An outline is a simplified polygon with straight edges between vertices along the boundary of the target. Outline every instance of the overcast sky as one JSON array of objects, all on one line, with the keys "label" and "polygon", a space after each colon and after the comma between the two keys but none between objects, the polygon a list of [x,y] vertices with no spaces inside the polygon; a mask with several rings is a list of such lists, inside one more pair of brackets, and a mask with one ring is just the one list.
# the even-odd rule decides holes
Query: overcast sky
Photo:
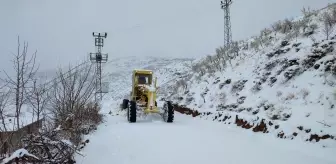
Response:
[{"label": "overcast sky", "polygon": [[[56,67],[60,64],[77,63],[86,59],[89,52],[94,51],[94,41],[91,32],[108,32],[108,37],[105,41],[104,52],[109,53],[110,59],[125,56],[161,56],[196,57],[213,53],[215,48],[223,44],[223,12],[220,8],[220,0],[56,0],[52,1],[40,0],[0,0],[0,53],[1,57],[0,64],[1,70],[10,68],[10,52],[16,52],[17,40],[17,34],[24,40],[29,41],[29,49],[31,53],[37,49],[38,61],[42,69],[51,69]],[[263,28],[268,26],[277,20],[293,17],[300,15],[302,7],[320,8],[336,1],[336,0],[234,0],[231,8],[233,40],[244,39],[256,34]]]}]

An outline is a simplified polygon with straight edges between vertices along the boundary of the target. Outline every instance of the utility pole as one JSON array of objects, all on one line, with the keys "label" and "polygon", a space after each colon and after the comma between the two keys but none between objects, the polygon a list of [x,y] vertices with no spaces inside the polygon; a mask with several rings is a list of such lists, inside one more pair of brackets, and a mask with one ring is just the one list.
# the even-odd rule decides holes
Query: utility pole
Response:
[{"label": "utility pole", "polygon": [[225,51],[225,53],[224,51],[226,57],[230,62],[231,67],[232,67],[231,60],[229,55],[229,51],[232,41],[231,20],[230,22],[230,5],[232,4],[232,0],[224,0],[222,1],[221,2],[221,9],[225,10],[224,11],[224,43],[223,47]]},{"label": "utility pole", "polygon": [[97,33],[93,32],[92,34],[95,38],[95,42],[96,52],[94,53],[90,53],[90,59],[92,63],[96,63],[96,85],[95,101],[97,102],[102,100],[102,92],[103,94],[102,87],[102,63],[106,63],[108,59],[108,53],[104,54],[101,52],[102,48],[104,45],[104,38],[108,37],[106,31],[104,34],[100,33]]}]

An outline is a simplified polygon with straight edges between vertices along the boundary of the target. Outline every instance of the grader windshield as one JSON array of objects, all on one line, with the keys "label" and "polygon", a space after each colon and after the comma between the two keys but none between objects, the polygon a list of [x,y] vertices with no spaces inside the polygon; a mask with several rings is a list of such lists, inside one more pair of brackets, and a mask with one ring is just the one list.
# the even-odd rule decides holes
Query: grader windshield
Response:
[{"label": "grader windshield", "polygon": [[136,78],[138,79],[138,84],[144,84],[148,85],[151,84],[152,80],[152,75],[150,74],[136,74]]},{"label": "grader windshield", "polygon": [[134,80],[138,83],[136,84],[144,85],[148,85],[152,84],[153,72],[150,70],[134,70],[133,75]]}]

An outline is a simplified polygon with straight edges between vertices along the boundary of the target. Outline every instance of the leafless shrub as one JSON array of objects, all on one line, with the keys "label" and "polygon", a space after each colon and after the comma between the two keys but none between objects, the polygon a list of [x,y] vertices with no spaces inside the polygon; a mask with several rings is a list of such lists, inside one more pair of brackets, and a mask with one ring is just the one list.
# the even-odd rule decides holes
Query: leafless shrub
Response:
[{"label": "leafless shrub", "polygon": [[293,93],[288,93],[286,97],[285,96],[285,100],[291,100],[296,98],[295,94]]},{"label": "leafless shrub", "polygon": [[74,144],[78,144],[80,142],[83,131],[89,127],[96,126],[100,122],[102,117],[99,113],[100,108],[98,104],[94,103],[93,99],[95,88],[95,80],[94,75],[92,69],[92,65],[85,65],[83,70],[77,68],[73,70],[69,69],[67,77],[61,70],[57,73],[59,78],[60,78],[60,82],[55,82],[53,85],[53,89],[51,92],[52,97],[51,102],[51,107],[50,112],[52,113],[56,126],[60,126]]},{"label": "leafless shrub", "polygon": [[273,31],[278,32],[280,32],[282,28],[282,21],[278,21],[276,22],[271,26]]},{"label": "leafless shrub", "polygon": [[229,57],[227,51],[228,53],[227,49],[229,48],[223,47],[218,47],[220,48],[216,48],[216,57],[217,57],[219,62],[221,63],[222,69],[225,69],[227,65],[227,63],[228,61],[231,65],[231,58]]},{"label": "leafless shrub", "polygon": [[303,30],[304,34],[309,26],[309,22],[310,24],[311,19],[307,17],[305,17],[300,21],[298,21],[300,28],[302,28],[302,32]]},{"label": "leafless shrub", "polygon": [[187,82],[183,79],[179,80],[178,80],[175,85],[176,85],[177,89],[178,88],[182,87],[183,90],[187,89]]},{"label": "leafless shrub", "polygon": [[334,100],[336,100],[336,90],[334,90],[333,93]]},{"label": "leafless shrub", "polygon": [[303,99],[307,99],[306,98],[309,94],[310,93],[308,89],[301,89],[300,92],[301,96],[302,94]]},{"label": "leafless shrub", "polygon": [[260,50],[259,49],[259,47],[261,43],[261,41],[259,37],[254,37],[254,39],[251,43],[250,41],[250,47],[256,51]]},{"label": "leafless shrub", "polygon": [[198,72],[199,72],[201,65],[197,63],[197,64],[191,66],[193,72],[197,73]]},{"label": "leafless shrub", "polygon": [[301,11],[305,18],[306,16],[308,18],[314,15],[316,16],[317,15],[317,11],[313,10],[312,11],[309,7],[307,8],[303,7],[303,9]]},{"label": "leafless shrub", "polygon": [[220,97],[218,97],[221,103],[224,104],[225,104],[225,103],[227,100],[227,94],[224,92],[220,93],[218,96]]},{"label": "leafless shrub", "polygon": [[272,30],[267,28],[265,28],[261,31],[261,35],[266,36],[270,35],[272,32]]},{"label": "leafless shrub", "polygon": [[318,29],[318,25],[315,23],[313,23],[309,25],[309,29],[313,31],[316,31],[314,30]]},{"label": "leafless shrub", "polygon": [[236,57],[239,55],[240,48],[239,45],[237,41],[233,42],[232,43],[231,49],[230,53],[235,55],[233,56]]},{"label": "leafless shrub", "polygon": [[198,82],[198,83],[202,80],[202,76],[198,75],[196,76],[195,77],[196,82]]},{"label": "leafless shrub", "polygon": [[209,55],[210,56],[207,56],[205,61],[203,61],[204,66],[207,72],[208,73],[212,73],[216,72],[216,68],[214,62],[213,57]]},{"label": "leafless shrub", "polygon": [[204,67],[204,61],[202,61],[202,62],[194,64],[193,66],[192,64],[192,71],[201,75],[202,76],[205,74],[206,70]]},{"label": "leafless shrub", "polygon": [[293,28],[292,32],[291,32],[296,41],[297,41],[297,37],[298,38],[300,34],[300,30],[302,26],[302,21],[298,21],[293,23]]},{"label": "leafless shrub", "polygon": [[334,4],[331,9],[331,15],[333,20],[336,20],[336,7]]},{"label": "leafless shrub", "polygon": [[291,20],[287,19],[285,19],[282,24],[281,31],[283,34],[287,34],[288,33],[292,30],[293,24],[293,22]]},{"label": "leafless shrub", "polygon": [[276,96],[278,97],[282,96],[283,93],[281,91],[277,91]]},{"label": "leafless shrub", "polygon": [[317,39],[313,36],[308,37],[310,38],[313,43],[317,43]]}]

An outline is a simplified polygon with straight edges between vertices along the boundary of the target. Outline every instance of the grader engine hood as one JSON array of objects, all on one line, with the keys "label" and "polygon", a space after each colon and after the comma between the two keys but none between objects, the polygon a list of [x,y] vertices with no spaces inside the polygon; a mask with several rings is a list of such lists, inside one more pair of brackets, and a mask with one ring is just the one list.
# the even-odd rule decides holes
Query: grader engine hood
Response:
[{"label": "grader engine hood", "polygon": [[152,86],[146,86],[148,98],[148,105],[151,106],[155,106],[155,101],[154,96],[156,96],[156,88]]},{"label": "grader engine hood", "polygon": [[145,110],[145,113],[158,113],[159,111],[157,106],[155,102],[156,100],[156,85],[154,84],[150,85],[147,85],[145,86],[146,88],[148,101],[147,106]]},{"label": "grader engine hood", "polygon": [[140,83],[139,85],[139,82],[137,78],[135,80],[138,96],[141,98],[137,101],[138,105],[139,105],[144,108],[144,112],[147,113],[158,113],[159,111],[159,110],[156,103],[156,93],[157,89],[156,88],[156,84],[157,78],[154,79],[156,80],[151,80],[150,79],[151,83],[142,84]]}]

